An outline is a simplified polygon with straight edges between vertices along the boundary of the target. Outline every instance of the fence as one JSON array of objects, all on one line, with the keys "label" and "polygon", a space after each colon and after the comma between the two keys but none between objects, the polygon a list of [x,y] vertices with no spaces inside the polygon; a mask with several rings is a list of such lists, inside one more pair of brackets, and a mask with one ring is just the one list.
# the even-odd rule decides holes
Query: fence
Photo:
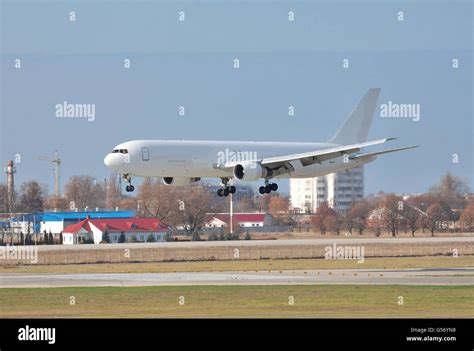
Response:
[{"label": "fence", "polygon": [[[213,242],[201,243],[193,246],[175,244],[170,246],[161,244],[117,244],[83,245],[79,248],[58,246],[50,247],[38,246],[38,264],[42,265],[61,264],[81,264],[104,263],[187,261],[234,260],[283,259],[324,258],[326,249],[329,245],[319,244],[301,245],[297,243],[293,244],[283,245],[272,242],[264,242],[258,245],[245,245],[240,240],[213,245]],[[397,243],[391,244],[363,244],[365,258],[374,257],[392,257],[437,256],[442,255],[447,256],[460,255],[458,256],[474,255],[474,245],[467,242],[444,242],[440,243],[416,244]],[[30,262],[12,259],[2,259],[0,265],[24,265],[31,264]]]}]

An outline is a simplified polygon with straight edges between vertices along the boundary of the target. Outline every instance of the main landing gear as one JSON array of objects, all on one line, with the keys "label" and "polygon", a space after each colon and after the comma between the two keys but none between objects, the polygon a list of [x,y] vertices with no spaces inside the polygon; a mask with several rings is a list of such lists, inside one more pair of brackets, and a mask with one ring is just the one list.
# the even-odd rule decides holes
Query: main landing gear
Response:
[{"label": "main landing gear", "polygon": [[278,189],[278,185],[275,183],[269,183],[268,180],[265,180],[265,185],[260,187],[259,188],[259,193],[263,195],[264,194],[268,194],[272,192],[273,191],[277,191]]},{"label": "main landing gear", "polygon": [[131,178],[129,174],[125,174],[124,173],[123,178],[126,179],[129,184],[125,188],[127,192],[132,192],[134,191],[134,187],[131,183]]},{"label": "main landing gear", "polygon": [[229,179],[225,178],[223,179],[222,180],[223,184],[223,188],[217,190],[217,195],[220,197],[224,196],[228,196],[230,194],[234,194],[236,191],[236,187],[232,185],[228,185]]}]

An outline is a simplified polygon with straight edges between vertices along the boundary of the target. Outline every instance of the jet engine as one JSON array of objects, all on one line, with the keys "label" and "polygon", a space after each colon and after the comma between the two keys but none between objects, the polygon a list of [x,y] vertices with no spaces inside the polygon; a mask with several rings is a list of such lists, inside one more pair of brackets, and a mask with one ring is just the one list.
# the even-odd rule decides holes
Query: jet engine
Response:
[{"label": "jet engine", "polygon": [[244,181],[253,181],[270,176],[272,171],[266,167],[262,167],[259,163],[253,162],[247,162],[245,163],[237,164],[234,168],[233,173],[235,178]]},{"label": "jet engine", "polygon": [[183,186],[191,184],[191,183],[199,181],[202,178],[186,178],[178,177],[180,178],[172,177],[163,177],[162,180],[163,184],[170,186]]}]

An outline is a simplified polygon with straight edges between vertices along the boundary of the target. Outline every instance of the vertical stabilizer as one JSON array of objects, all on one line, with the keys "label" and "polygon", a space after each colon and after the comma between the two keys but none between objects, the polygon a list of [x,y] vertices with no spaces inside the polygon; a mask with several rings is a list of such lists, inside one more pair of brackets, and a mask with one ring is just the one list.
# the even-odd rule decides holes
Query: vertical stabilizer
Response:
[{"label": "vertical stabilizer", "polygon": [[372,121],[375,108],[380,92],[380,88],[371,88],[356,106],[347,118],[342,126],[329,142],[332,143],[342,145],[346,145],[359,143],[367,141],[369,131]]}]

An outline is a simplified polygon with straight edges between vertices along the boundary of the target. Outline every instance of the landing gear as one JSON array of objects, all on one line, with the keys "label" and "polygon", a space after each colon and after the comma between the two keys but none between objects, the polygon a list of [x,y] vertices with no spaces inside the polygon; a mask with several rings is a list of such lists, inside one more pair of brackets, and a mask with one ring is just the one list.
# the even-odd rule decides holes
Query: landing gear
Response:
[{"label": "landing gear", "polygon": [[133,192],[135,188],[134,187],[131,183],[131,176],[129,174],[125,174],[124,173],[123,178],[126,179],[129,184],[125,187],[125,190],[128,192]]},{"label": "landing gear", "polygon": [[228,185],[229,179],[227,178],[223,178],[222,181],[224,186],[220,189],[218,189],[217,194],[220,197],[224,196],[228,196],[230,194],[234,194],[236,191],[236,187],[232,185]]},{"label": "landing gear", "polygon": [[278,189],[278,185],[275,183],[269,183],[267,179],[265,182],[265,186],[261,186],[259,189],[259,193],[263,195],[264,194],[268,194],[272,192],[273,191],[277,191]]}]

